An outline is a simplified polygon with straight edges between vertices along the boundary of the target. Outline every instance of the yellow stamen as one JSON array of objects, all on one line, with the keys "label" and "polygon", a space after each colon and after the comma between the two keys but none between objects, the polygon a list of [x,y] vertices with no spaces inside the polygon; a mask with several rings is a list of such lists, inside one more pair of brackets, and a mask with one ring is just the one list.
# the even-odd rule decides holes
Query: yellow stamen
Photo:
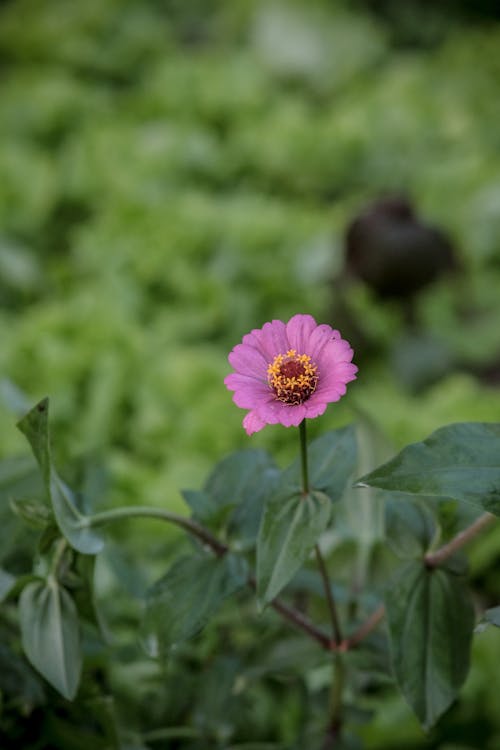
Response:
[{"label": "yellow stamen", "polygon": [[317,365],[311,359],[309,355],[297,353],[295,349],[289,349],[285,355],[279,353],[267,369],[268,382],[275,394],[277,399],[286,404],[293,405],[301,404],[310,397],[317,387],[318,379]]}]

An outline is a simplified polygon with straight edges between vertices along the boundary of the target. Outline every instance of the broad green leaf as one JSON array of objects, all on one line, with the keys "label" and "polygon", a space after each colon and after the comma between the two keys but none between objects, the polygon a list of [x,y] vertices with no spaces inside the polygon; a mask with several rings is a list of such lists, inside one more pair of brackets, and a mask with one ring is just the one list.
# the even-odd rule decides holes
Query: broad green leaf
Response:
[{"label": "broad green leaf", "polygon": [[455,423],[439,429],[424,441],[407,446],[393,459],[361,478],[359,483],[388,490],[411,494],[453,499],[466,502],[500,516],[500,423]]},{"label": "broad green leaf", "polygon": [[34,407],[18,424],[19,428],[27,438],[31,445],[32,449],[41,471],[45,486],[57,523],[62,533],[74,549],[85,554],[96,554],[103,548],[103,539],[86,524],[86,517],[77,509],[71,489],[61,480],[51,462],[48,419],[48,411],[49,403],[47,397]]},{"label": "broad green leaf", "polygon": [[[310,443],[308,447],[309,481],[311,489],[318,490],[329,496],[332,501],[337,501],[341,497],[349,478],[355,467],[357,450],[355,430],[352,425],[338,430],[328,432]],[[299,458],[283,473],[283,482],[292,486],[301,487],[301,464]]]},{"label": "broad green leaf", "polygon": [[165,575],[151,587],[147,595],[144,628],[146,646],[152,654],[162,653],[175,644],[196,634],[216,611],[224,599],[245,585],[247,578],[246,564],[241,559],[227,553],[222,557],[197,556],[183,557],[176,561]]},{"label": "broad green leaf", "polygon": [[299,569],[325,529],[331,517],[331,500],[325,493],[315,490],[305,495],[300,492],[292,492],[286,488],[275,495],[267,502],[262,519],[257,544],[257,593],[263,604],[267,604],[278,595],[281,590],[291,579]]},{"label": "broad green leaf", "polygon": [[392,494],[386,504],[385,517],[387,541],[397,556],[407,559],[421,557],[426,553],[438,532],[438,527],[435,515],[421,498],[414,499],[403,495],[403,500]]},{"label": "broad green leaf", "polygon": [[402,568],[397,578],[388,589],[385,600],[390,634],[392,666],[401,691],[426,730],[431,727],[453,702],[468,672],[471,641],[474,623],[474,609],[461,580],[444,569],[428,570],[422,562],[412,561]]},{"label": "broad green leaf", "polygon": [[27,585],[22,591],[19,602],[20,619],[23,648],[29,660],[45,679],[67,699],[72,701],[77,691],[81,673],[82,661],[78,617],[76,608],[72,599],[65,589],[59,586],[53,577],[46,582],[34,582]]}]

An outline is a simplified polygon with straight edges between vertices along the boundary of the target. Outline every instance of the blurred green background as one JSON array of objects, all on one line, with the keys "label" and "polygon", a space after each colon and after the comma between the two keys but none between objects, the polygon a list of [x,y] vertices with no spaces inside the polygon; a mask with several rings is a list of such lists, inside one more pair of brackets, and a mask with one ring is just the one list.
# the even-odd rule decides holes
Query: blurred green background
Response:
[{"label": "blurred green background", "polygon": [[[283,462],[294,453],[296,435],[273,426],[248,440],[241,426],[242,414],[221,382],[228,371],[227,353],[249,329],[303,311],[342,329],[343,318],[370,343],[369,352],[356,348],[359,376],[346,398],[312,426],[312,433],[347,423],[361,411],[373,419],[395,448],[422,437],[449,421],[499,419],[500,301],[500,16],[495,3],[423,2],[198,0],[4,0],[0,4],[0,376],[0,455],[27,453],[14,419],[43,395],[50,395],[56,456],[61,467],[71,460],[79,485],[92,488],[93,508],[140,502],[184,510],[179,488],[199,486],[213,463],[234,448],[251,446],[272,448]],[[398,303],[380,301],[360,280],[343,281],[345,227],[368,203],[389,192],[409,195],[423,221],[443,229],[456,249],[461,271],[426,288],[416,299],[417,331],[409,331]],[[399,699],[392,696],[376,725],[366,731],[367,747],[495,748],[484,739],[457,739],[453,725],[427,742]],[[478,639],[475,669],[467,685],[464,711],[453,721],[492,723],[491,738],[500,731],[496,702],[500,684],[492,665],[500,648],[498,636],[488,633]],[[164,530],[146,527],[146,534],[127,540],[147,568],[149,553],[161,561]],[[473,573],[480,579],[499,558],[494,544],[473,551]]]}]

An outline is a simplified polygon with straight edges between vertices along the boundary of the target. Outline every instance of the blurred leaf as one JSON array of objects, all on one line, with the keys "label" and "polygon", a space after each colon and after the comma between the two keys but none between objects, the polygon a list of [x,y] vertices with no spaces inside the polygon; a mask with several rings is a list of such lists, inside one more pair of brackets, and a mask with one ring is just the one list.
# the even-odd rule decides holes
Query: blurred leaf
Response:
[{"label": "blurred leaf", "polygon": [[461,500],[500,516],[500,423],[456,423],[439,429],[424,441],[407,446],[394,458],[360,479],[359,483],[395,492]]},{"label": "blurred leaf", "polygon": [[15,576],[0,568],[0,601],[1,603],[9,593],[15,584],[16,580]]},{"label": "blurred leaf", "polygon": [[25,522],[29,525],[35,528],[45,528],[52,518],[51,510],[44,504],[32,500],[12,499],[10,504],[13,511],[15,513]]},{"label": "blurred leaf", "polygon": [[266,482],[268,473],[273,473],[276,469],[274,462],[270,455],[262,450],[253,450],[249,449],[234,453],[219,462],[205,484],[204,489],[216,503],[223,507],[227,505],[236,505],[244,501],[250,501],[261,492],[261,484]]},{"label": "blurred leaf", "polygon": [[31,410],[18,424],[19,428],[27,438],[31,445],[33,452],[41,470],[45,485],[59,528],[72,547],[85,554],[97,554],[103,547],[103,539],[91,529],[85,525],[85,517],[77,509],[72,492],[66,484],[59,477],[52,464],[50,454],[48,419],[48,399],[46,398]]},{"label": "blurred leaf", "polygon": [[447,571],[439,569],[429,570],[420,562],[412,561],[405,565],[387,590],[385,599],[390,633],[392,665],[399,687],[425,729],[431,728],[453,701],[467,676],[474,621],[474,610],[468,594],[461,580]]},{"label": "blurred leaf", "polygon": [[173,645],[196,634],[219,607],[223,600],[245,585],[247,578],[246,566],[242,560],[230,554],[221,557],[197,556],[179,558],[164,576],[151,587],[147,594],[143,627],[146,646],[152,654],[163,653]]},{"label": "blurred leaf", "polygon": [[293,493],[286,486],[267,501],[261,523],[257,544],[257,593],[262,603],[267,604],[275,598],[297,572],[306,559],[330,520],[331,514],[331,499],[324,493],[314,490],[305,495],[300,492]]},{"label": "blurred leaf", "polygon": [[70,701],[75,697],[80,679],[82,661],[78,617],[75,605],[69,594],[53,579],[49,579],[47,583],[37,582],[28,584],[22,591],[19,602],[19,609],[23,648],[29,660],[50,684]]}]

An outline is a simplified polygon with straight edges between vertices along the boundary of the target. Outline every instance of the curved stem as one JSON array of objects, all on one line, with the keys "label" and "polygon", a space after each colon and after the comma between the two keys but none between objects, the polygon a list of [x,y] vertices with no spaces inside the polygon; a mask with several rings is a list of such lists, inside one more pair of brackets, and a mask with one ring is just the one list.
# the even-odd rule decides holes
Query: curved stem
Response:
[{"label": "curved stem", "polygon": [[113,509],[99,513],[85,518],[85,523],[82,522],[81,526],[98,527],[119,520],[133,517],[154,518],[166,521],[183,528],[212,549],[218,556],[222,556],[228,551],[228,547],[217,539],[206,529],[193,520],[165,510],[161,508],[142,506],[127,506],[119,508]]},{"label": "curved stem", "polygon": [[447,543],[434,552],[427,553],[424,558],[425,564],[427,568],[435,568],[441,564],[465,544],[469,542],[475,536],[494,521],[496,517],[490,513],[486,512],[480,516],[468,527],[459,533]]},{"label": "curved stem", "polygon": [[68,545],[66,538],[60,537],[57,542],[54,553],[51,562],[48,577],[52,577],[57,579],[60,565]]}]

